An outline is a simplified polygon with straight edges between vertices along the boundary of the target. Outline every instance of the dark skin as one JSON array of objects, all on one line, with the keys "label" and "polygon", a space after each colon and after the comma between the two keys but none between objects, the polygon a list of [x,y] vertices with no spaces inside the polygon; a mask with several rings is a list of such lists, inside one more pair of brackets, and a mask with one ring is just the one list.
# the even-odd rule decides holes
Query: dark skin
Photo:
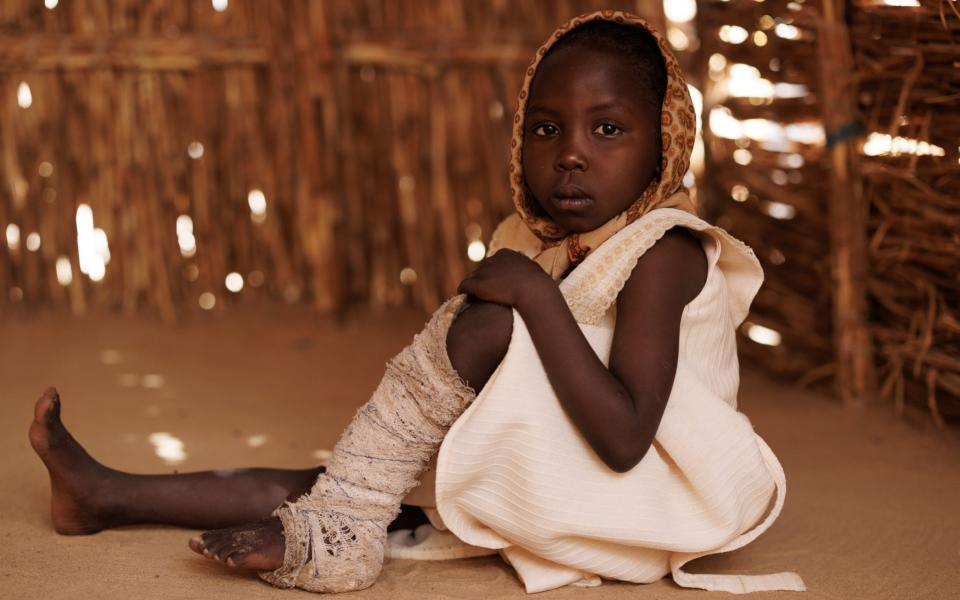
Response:
[{"label": "dark skin", "polygon": [[[589,345],[555,283],[536,263],[516,251],[502,250],[486,260],[460,285],[459,291],[488,302],[516,309],[526,324],[560,404],[600,458],[615,472],[631,470],[649,449],[663,413],[675,376],[682,309],[703,289],[707,271],[706,258],[699,242],[683,229],[672,230],[640,258],[617,299],[617,318],[608,368],[604,366]],[[532,83],[525,125],[523,164],[527,187],[544,210],[567,231],[582,232],[593,230],[627,208],[651,182],[659,159],[657,115],[643,97],[642,81],[632,75],[629,64],[602,48],[566,47],[546,57]],[[568,206],[561,200],[574,186],[584,198]]]},{"label": "dark skin", "polygon": [[[446,348],[453,368],[475,389],[482,389],[504,356],[512,333],[513,309],[523,318],[561,405],[598,455],[611,469],[623,473],[637,464],[649,448],[668,399],[676,368],[681,313],[706,282],[706,260],[698,240],[683,230],[671,230],[640,258],[617,299],[617,318],[608,368],[603,365],[589,346],[555,283],[530,258],[506,249],[485,260],[459,287],[471,300],[449,329]],[[190,545],[196,552],[234,567],[272,571],[282,564],[284,547],[281,522],[268,514],[284,499],[306,493],[321,469],[301,470],[260,469],[149,476],[124,473],[103,466],[88,455],[60,422],[60,400],[53,389],[38,400],[30,434],[31,443],[51,473],[53,523],[59,533],[83,534],[121,525],[152,523],[171,524],[203,529],[222,527],[191,539]],[[643,85],[618,54],[599,48],[579,46],[551,53],[542,63],[531,88],[525,135],[523,161],[528,188],[546,212],[568,231],[590,231],[627,208],[655,176],[658,157],[657,111],[643,100]],[[583,197],[569,201],[571,185]]]}]

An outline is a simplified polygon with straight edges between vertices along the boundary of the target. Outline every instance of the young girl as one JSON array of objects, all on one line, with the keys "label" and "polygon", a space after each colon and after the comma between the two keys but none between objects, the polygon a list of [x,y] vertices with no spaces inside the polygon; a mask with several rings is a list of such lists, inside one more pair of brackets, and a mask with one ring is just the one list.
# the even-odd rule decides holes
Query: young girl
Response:
[{"label": "young girl", "polygon": [[[531,592],[606,578],[649,583],[670,574],[679,585],[734,592],[776,589],[803,590],[795,573],[748,577],[686,574],[681,567],[695,557],[742,547],[767,528],[781,511],[785,482],[779,462],[735,407],[738,378],[735,332],[762,280],[760,266],[747,246],[697,218],[682,185],[695,135],[694,111],[680,70],[662,38],[638,17],[610,10],[574,18],[559,29],[536,54],[520,92],[511,145],[510,184],[517,211],[495,231],[489,255],[399,355],[390,361],[380,385],[342,435],[327,469],[296,471],[264,469],[157,476],[122,474],[94,462],[61,425],[57,392],[49,389],[37,404],[30,439],[51,474],[53,523],[60,533],[80,534],[131,523],[160,523],[219,529],[190,540],[191,549],[232,566],[257,570],[272,584],[318,591],[347,591],[372,585],[385,558],[388,525],[398,516],[401,500],[423,479],[418,501],[437,524],[469,545],[500,551]],[[436,468],[423,477],[427,462],[436,455]]]}]

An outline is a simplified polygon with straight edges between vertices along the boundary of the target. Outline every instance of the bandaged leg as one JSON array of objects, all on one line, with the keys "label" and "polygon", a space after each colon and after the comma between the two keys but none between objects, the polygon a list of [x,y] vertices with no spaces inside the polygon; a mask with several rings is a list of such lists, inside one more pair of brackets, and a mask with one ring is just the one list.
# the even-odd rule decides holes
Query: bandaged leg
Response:
[{"label": "bandaged leg", "polygon": [[409,346],[388,362],[385,374],[370,400],[361,407],[337,443],[326,472],[320,475],[310,493],[277,509],[274,513],[282,521],[285,541],[284,565],[275,571],[259,573],[263,579],[279,587],[296,587],[315,592],[340,592],[362,589],[371,585],[380,572],[384,556],[388,524],[397,516],[402,498],[413,488],[449,428],[476,396],[451,366],[446,349],[446,332],[464,304],[464,296],[456,296],[443,304]]}]

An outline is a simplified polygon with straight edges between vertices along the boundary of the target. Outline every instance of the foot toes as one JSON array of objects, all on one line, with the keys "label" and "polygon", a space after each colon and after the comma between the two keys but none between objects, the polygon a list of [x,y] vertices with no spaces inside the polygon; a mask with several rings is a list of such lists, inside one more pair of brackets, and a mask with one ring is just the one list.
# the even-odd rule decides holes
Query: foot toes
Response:
[{"label": "foot toes", "polygon": [[201,535],[196,535],[198,536],[191,537],[188,542],[188,545],[191,550],[199,554],[203,554],[204,550],[204,546]]},{"label": "foot toes", "polygon": [[59,395],[55,387],[48,387],[38,400],[35,406],[35,420],[39,423],[47,423],[59,415]]},{"label": "foot toes", "polygon": [[262,522],[234,528],[210,531],[191,538],[189,542],[191,549],[210,559],[219,561],[231,567],[264,570],[273,570],[282,565],[284,552],[282,529],[279,519],[273,518]]},{"label": "foot toes", "polygon": [[217,561],[226,562],[226,560],[232,553],[236,551],[236,548],[234,544],[228,541],[216,549],[213,553]]},{"label": "foot toes", "polygon": [[201,553],[208,557],[212,555],[215,547],[219,545],[220,539],[219,537],[214,535],[210,532],[207,532],[199,536],[199,542],[198,546]]},{"label": "foot toes", "polygon": [[220,558],[227,566],[235,567],[242,564],[243,560],[247,553],[246,550],[234,546],[223,551]]},{"label": "foot toes", "polygon": [[202,552],[206,557],[217,560],[223,560],[229,550],[233,548],[232,540],[230,535],[219,534],[216,532],[209,532],[201,535],[202,544],[203,548]]}]

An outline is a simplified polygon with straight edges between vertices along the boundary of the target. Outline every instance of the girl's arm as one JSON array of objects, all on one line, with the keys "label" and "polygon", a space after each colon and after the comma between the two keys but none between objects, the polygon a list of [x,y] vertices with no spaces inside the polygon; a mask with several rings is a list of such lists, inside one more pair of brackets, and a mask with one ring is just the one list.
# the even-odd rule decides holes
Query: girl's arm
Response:
[{"label": "girl's arm", "polygon": [[[628,471],[640,461],[650,447],[671,390],[676,369],[681,315],[684,308],[701,290],[706,280],[706,259],[699,241],[684,229],[672,229],[641,257],[617,299],[617,317],[608,369],[596,356],[569,310],[556,284],[526,257],[514,252],[505,255],[499,265],[494,261],[503,251],[490,259],[492,268],[483,273],[483,266],[461,284],[461,291],[475,294],[480,298],[514,306],[524,320],[559,402],[600,458],[616,472]],[[535,276],[522,262],[529,262],[543,277]],[[521,274],[526,276],[523,286],[516,283]]]}]

